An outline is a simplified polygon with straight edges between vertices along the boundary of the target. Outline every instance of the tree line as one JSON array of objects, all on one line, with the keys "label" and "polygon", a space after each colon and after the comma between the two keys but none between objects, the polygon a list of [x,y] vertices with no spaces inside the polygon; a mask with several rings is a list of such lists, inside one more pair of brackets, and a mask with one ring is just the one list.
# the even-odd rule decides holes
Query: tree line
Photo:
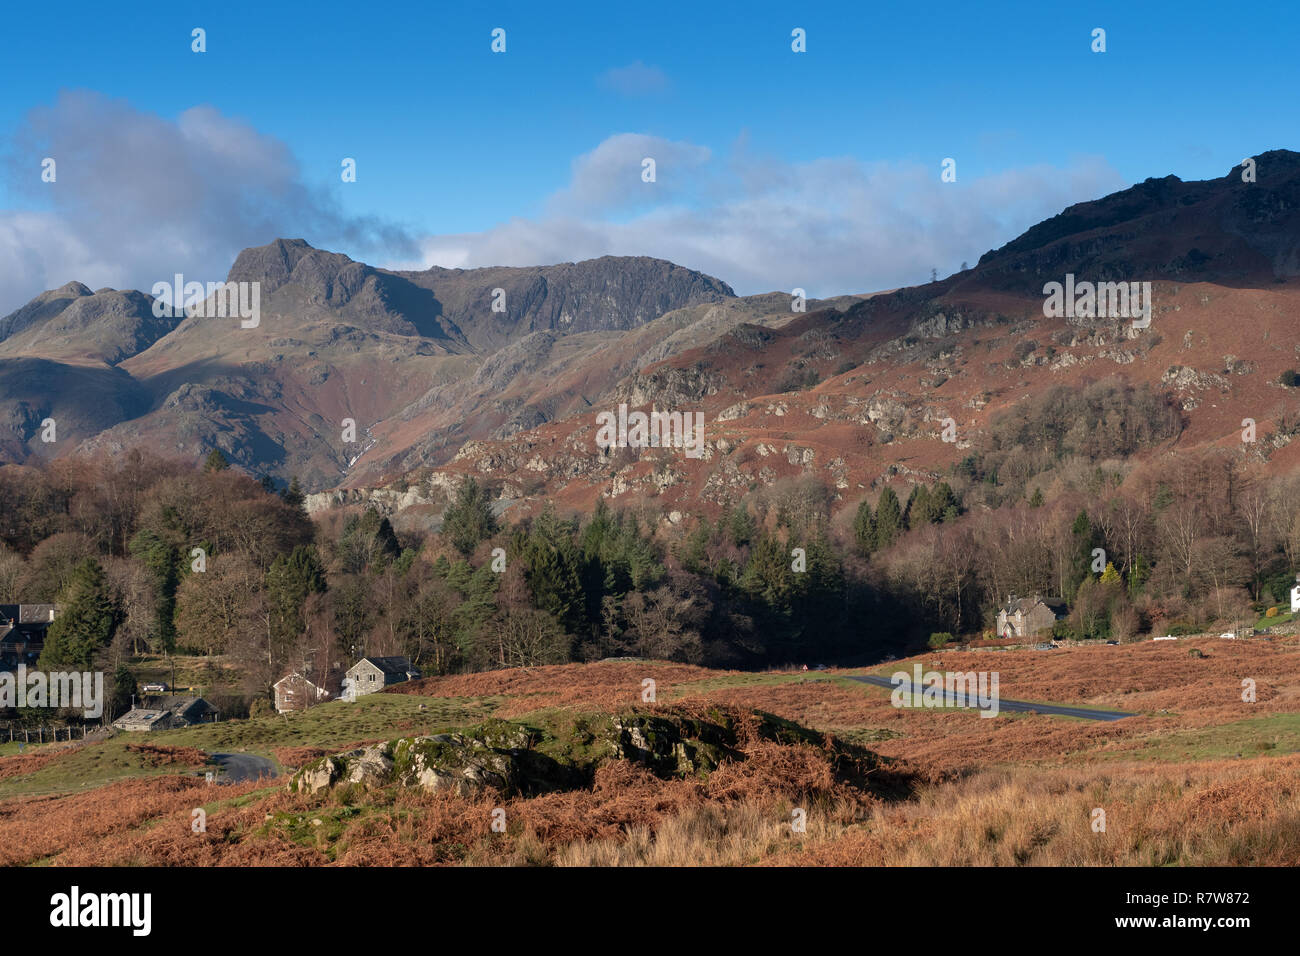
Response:
[{"label": "tree line", "polygon": [[825,663],[859,664],[922,647],[932,633],[987,635],[1008,595],[1040,594],[1066,611],[1056,630],[1063,637],[1128,639],[1144,633],[1244,622],[1287,595],[1300,561],[1300,475],[1269,475],[1237,451],[1176,452],[1163,445],[1180,428],[1161,395],[1109,383],[1068,396],[1054,393],[996,419],[988,440],[940,480],[881,483],[859,501],[845,501],[813,475],[779,481],[709,514],[671,522],[648,502],[618,508],[602,500],[589,515],[561,515],[549,506],[523,519],[504,520],[494,512],[492,493],[472,478],[461,481],[436,527],[395,526],[380,511],[354,506],[306,516],[296,484],[283,490],[235,471],[215,452],[201,468],[141,453],[0,468],[0,601],[61,604],[40,662],[48,670],[101,668],[112,674],[120,698],[131,685],[129,662],[141,655],[186,652],[226,662],[244,700],[265,699],[273,682],[291,670],[332,673],[366,655],[405,655],[428,675],[633,655],[739,668]]}]

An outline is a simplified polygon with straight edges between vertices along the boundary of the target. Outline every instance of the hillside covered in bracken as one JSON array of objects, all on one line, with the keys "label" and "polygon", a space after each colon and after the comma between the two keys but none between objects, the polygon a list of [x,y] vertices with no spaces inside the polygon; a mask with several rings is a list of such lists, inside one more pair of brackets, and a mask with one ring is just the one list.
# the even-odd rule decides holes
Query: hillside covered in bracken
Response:
[{"label": "hillside covered in bracken", "polygon": [[[356,466],[407,459],[384,437],[401,422],[408,439],[435,434],[425,414],[448,415],[479,431],[442,466],[405,471],[393,482],[320,492],[250,469],[257,446],[222,427],[220,447],[188,444],[163,455],[117,444],[55,442],[56,457],[0,467],[0,572],[10,601],[92,606],[95,635],[46,648],[45,664],[103,662],[114,673],[134,654],[188,652],[229,659],[210,679],[238,714],[269,696],[272,682],[306,661],[330,671],[365,655],[403,655],[428,675],[637,655],[714,668],[866,663],[924,647],[1007,637],[998,615],[1017,596],[1051,605],[1050,639],[1094,641],[1286,627],[1300,555],[1300,483],[1293,439],[1300,430],[1295,290],[1300,155],[1279,150],[1256,156],[1258,179],[1156,180],[1068,209],[943,282],[792,310],[790,296],[735,297],[723,283],[657,260],[607,260],[535,270],[385,272],[291,241],[244,252],[230,276],[264,283],[268,316],[259,328],[220,331],[208,318],[152,323],[148,300],[69,287],[3,321],[14,355],[157,382],[192,393],[170,370],[229,365],[237,341],[244,375],[265,375],[265,348],[279,349],[297,375],[314,353],[323,396],[340,378],[304,336],[323,334],[358,361],[399,344],[431,362],[461,362],[463,410],[446,394],[374,423]],[[1044,284],[1077,275],[1081,281],[1151,283],[1150,325],[1131,317],[1046,317]],[[702,417],[699,455],[680,447],[597,446],[597,415],[622,406]],[[104,331],[92,355],[67,352],[72,327]],[[477,310],[492,288],[506,288],[520,315]],[[549,389],[559,403],[519,418],[531,389]],[[491,407],[486,394],[514,397],[474,425],[461,411]],[[363,373],[392,386],[413,366],[394,351],[394,373]],[[211,562],[195,573],[193,548]]]},{"label": "hillside covered in bracken", "polygon": [[[1293,639],[1268,642],[1193,641],[1189,644],[998,653],[1004,695],[1127,709],[1138,716],[1105,724],[1031,713],[985,720],[969,710],[894,707],[889,691],[854,681],[855,671],[739,673],[634,661],[503,671],[419,681],[351,703],[333,702],[306,712],[159,733],[149,755],[125,753],[120,739],[65,745],[42,758],[0,756],[0,840],[5,865],[644,865],[761,864],[784,865],[1293,865],[1300,856],[1300,795],[1296,789],[1300,653]],[[184,769],[195,746],[274,753],[282,778],[216,786]],[[478,741],[474,766],[499,769],[497,782],[444,784],[403,774],[405,748],[434,747],[448,775],[460,766],[449,752]],[[989,654],[949,652],[876,669],[976,667]],[[1238,692],[1243,674],[1258,679],[1259,701],[1246,704]],[[646,678],[656,680],[658,701],[641,700]],[[116,782],[87,769],[116,762]],[[205,810],[206,831],[191,828],[195,806]],[[57,792],[69,774],[84,782],[75,792]],[[1107,812],[1104,831],[1091,826],[1097,807]],[[322,777],[331,760],[342,770]]]},{"label": "hillside covered in bracken", "polygon": [[[1295,338],[1300,257],[1300,154],[1278,149],[1257,156],[1258,181],[1245,183],[1238,166],[1216,180],[1185,183],[1171,176],[1070,208],[982,258],[976,266],[939,282],[800,313],[789,310],[780,322],[739,324],[713,340],[641,368],[582,413],[501,440],[470,443],[436,479],[463,473],[493,482],[507,499],[558,500],[586,509],[598,498],[651,501],[663,510],[716,510],[753,486],[795,476],[814,475],[846,503],[876,495],[885,484],[932,483],[991,451],[1021,449],[999,475],[1002,484],[1051,486],[1053,458],[1148,458],[1163,451],[1222,448],[1282,471],[1296,465],[1290,444],[1300,412],[1300,397],[1282,377],[1300,364]],[[666,449],[626,450],[612,458],[596,454],[594,412],[624,402],[635,408],[705,413],[705,454],[697,461]],[[1149,327],[1136,327],[1128,317],[1044,317],[1044,286],[1069,274],[1090,282],[1151,282],[1153,309]],[[1166,407],[1123,410],[1095,401],[1012,437],[998,423],[1086,389],[1134,390]],[[1244,418],[1256,422],[1256,441],[1242,448]],[[942,427],[949,418],[955,426],[945,442]]]}]

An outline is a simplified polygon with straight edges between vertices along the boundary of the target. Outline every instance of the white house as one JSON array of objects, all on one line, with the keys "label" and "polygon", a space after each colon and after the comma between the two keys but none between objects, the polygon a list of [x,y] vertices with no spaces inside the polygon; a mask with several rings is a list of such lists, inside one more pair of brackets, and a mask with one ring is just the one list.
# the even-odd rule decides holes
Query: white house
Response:
[{"label": "white house", "polygon": [[1297,574],[1297,584],[1291,590],[1291,612],[1300,612],[1300,574]]},{"label": "white house", "polygon": [[408,658],[397,656],[369,657],[364,658],[347,670],[343,683],[343,695],[345,699],[353,700],[357,697],[374,693],[392,684],[422,678],[422,673],[410,663]]}]

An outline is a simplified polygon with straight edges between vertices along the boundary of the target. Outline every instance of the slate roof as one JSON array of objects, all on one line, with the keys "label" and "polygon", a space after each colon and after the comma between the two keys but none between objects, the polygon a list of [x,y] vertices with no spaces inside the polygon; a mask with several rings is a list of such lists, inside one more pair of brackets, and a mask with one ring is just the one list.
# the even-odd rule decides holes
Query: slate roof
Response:
[{"label": "slate roof", "polygon": [[1047,608],[1046,603],[1039,598],[1020,598],[1011,600],[1003,605],[1002,609],[1009,615],[1013,615],[1018,611],[1027,614],[1040,604]]},{"label": "slate roof", "polygon": [[407,658],[399,656],[386,656],[384,657],[366,657],[361,660],[367,662],[378,668],[386,675],[405,679],[409,672],[415,672],[419,669],[414,668]]}]

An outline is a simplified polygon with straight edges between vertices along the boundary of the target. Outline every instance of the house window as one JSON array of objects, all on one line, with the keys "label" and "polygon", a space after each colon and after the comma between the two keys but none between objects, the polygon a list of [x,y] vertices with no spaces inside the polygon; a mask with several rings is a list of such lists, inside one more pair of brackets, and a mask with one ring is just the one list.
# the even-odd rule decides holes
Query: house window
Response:
[{"label": "house window", "polygon": [[369,674],[368,677],[370,682],[374,682],[375,678],[375,674]]}]

